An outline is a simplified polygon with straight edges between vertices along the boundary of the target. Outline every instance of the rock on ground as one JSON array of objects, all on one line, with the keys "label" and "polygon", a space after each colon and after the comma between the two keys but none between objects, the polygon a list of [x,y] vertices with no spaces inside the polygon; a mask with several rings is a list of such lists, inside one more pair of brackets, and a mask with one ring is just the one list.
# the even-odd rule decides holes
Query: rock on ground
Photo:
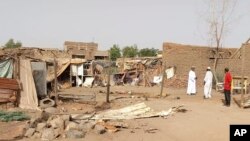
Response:
[{"label": "rock on ground", "polygon": [[74,130],[78,130],[79,128],[79,124],[78,124],[74,122],[69,122],[66,127],[65,131]]},{"label": "rock on ground", "polygon": [[50,121],[49,122],[50,125],[54,128],[59,128],[63,130],[64,128],[64,122],[62,118],[60,117],[56,117],[56,118]]},{"label": "rock on ground", "polygon": [[54,133],[54,129],[52,128],[45,128],[42,133],[41,140],[45,141],[49,141],[55,139],[57,137]]},{"label": "rock on ground", "polygon": [[37,132],[42,132],[42,130],[46,127],[46,123],[38,123],[36,129]]},{"label": "rock on ground", "polygon": [[26,131],[25,136],[26,137],[30,137],[34,134],[35,130],[35,128],[30,128]]},{"label": "rock on ground", "polygon": [[66,132],[66,137],[68,138],[75,139],[80,138],[84,138],[85,134],[86,134],[86,132],[75,130],[70,130]]},{"label": "rock on ground", "polygon": [[90,122],[86,122],[82,123],[79,124],[79,129],[83,131],[91,131],[89,130],[94,129],[95,125],[95,122],[91,121]]},{"label": "rock on ground", "polygon": [[100,134],[102,134],[106,132],[105,127],[101,125],[97,124],[96,126],[95,124],[95,129],[94,127],[95,133]]},{"label": "rock on ground", "polygon": [[49,107],[44,110],[45,112],[53,114],[53,113],[57,113],[58,111],[58,109],[54,107]]}]

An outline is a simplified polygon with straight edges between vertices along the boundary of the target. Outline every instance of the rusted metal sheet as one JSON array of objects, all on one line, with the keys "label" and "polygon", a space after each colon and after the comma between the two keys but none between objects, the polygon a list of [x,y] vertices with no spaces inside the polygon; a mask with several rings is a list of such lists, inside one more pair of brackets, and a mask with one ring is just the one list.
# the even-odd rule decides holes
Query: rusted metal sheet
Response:
[{"label": "rusted metal sheet", "polygon": [[16,90],[20,89],[19,85],[17,81],[17,80],[14,79],[0,78],[0,89],[7,89]]},{"label": "rusted metal sheet", "polygon": [[0,101],[1,103],[6,102],[15,102],[16,100],[16,96],[17,90],[21,89],[20,88],[19,83],[18,84],[17,80],[14,79],[0,78]]}]

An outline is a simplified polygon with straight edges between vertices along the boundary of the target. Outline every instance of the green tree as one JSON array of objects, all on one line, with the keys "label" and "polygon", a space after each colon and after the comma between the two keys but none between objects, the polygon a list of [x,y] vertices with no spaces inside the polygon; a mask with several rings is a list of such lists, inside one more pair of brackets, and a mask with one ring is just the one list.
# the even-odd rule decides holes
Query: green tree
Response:
[{"label": "green tree", "polygon": [[114,44],[110,49],[110,57],[112,61],[115,61],[116,59],[121,57],[121,50],[118,45]]},{"label": "green tree", "polygon": [[9,39],[9,41],[5,44],[4,48],[17,48],[22,46],[22,43],[18,41],[16,43],[13,39]]},{"label": "green tree", "polygon": [[139,52],[139,56],[142,57],[152,57],[157,55],[157,53],[158,49],[150,48],[152,49],[148,48],[143,48],[145,49],[141,49]]},{"label": "green tree", "polygon": [[122,49],[123,58],[124,57],[130,57],[128,58],[132,57],[135,57],[138,53],[138,49],[136,45],[132,45],[134,46],[127,46]]}]

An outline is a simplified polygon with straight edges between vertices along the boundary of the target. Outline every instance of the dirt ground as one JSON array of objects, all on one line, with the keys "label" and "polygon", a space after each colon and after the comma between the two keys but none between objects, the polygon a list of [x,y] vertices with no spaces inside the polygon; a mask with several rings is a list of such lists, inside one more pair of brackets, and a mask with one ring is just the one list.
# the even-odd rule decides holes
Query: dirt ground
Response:
[{"label": "dirt ground", "polygon": [[[110,89],[114,94],[110,94],[111,103],[110,105],[112,109],[115,109],[130,105],[135,103],[144,102],[150,107],[156,111],[167,110],[172,107],[183,105],[187,111],[184,113],[176,113],[166,119],[161,117],[153,118],[130,120],[123,121],[129,124],[129,129],[122,129],[121,131],[114,133],[107,133],[100,135],[98,135],[93,132],[88,132],[83,140],[90,141],[96,141],[100,140],[105,141],[153,141],[151,140],[164,141],[168,140],[172,141],[195,140],[212,141],[210,140],[219,141],[229,141],[229,124],[250,124],[250,109],[240,109],[233,100],[230,107],[225,107],[223,104],[224,94],[214,91],[212,93],[212,99],[203,99],[203,88],[198,88],[198,93],[193,96],[186,95],[186,89],[179,89],[165,88],[163,93],[167,96],[163,98],[156,97],[160,92],[160,87],[156,86],[152,87],[142,87],[120,86],[115,86]],[[98,93],[101,91],[105,92],[106,88],[101,87],[91,88],[83,88],[73,88],[61,91],[61,93],[68,93],[96,95],[96,102],[105,101],[106,95],[105,93]],[[95,111],[94,104],[83,104],[68,102],[62,102],[58,107],[58,109],[66,109],[66,111],[81,113],[89,113]],[[12,134],[13,131],[7,129],[14,124],[19,124],[14,122],[4,123],[0,123],[1,128],[0,131],[0,137]],[[148,133],[147,129],[156,129],[154,133]],[[123,94],[116,94],[115,91],[124,92]],[[240,95],[233,95],[233,97],[240,98]],[[59,138],[58,140],[69,140],[67,139]],[[31,140],[29,139],[21,139],[24,140]]]}]

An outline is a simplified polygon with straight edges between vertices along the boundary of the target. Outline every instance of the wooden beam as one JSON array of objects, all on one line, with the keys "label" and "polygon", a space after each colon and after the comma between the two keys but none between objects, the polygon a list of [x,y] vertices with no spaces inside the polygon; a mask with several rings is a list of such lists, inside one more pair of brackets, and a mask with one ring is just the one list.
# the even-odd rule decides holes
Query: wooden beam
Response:
[{"label": "wooden beam", "polygon": [[[109,63],[110,65],[108,69],[108,79],[107,79],[107,95],[106,95],[106,101],[108,103],[111,101],[109,100],[109,95],[110,95],[110,73],[111,73],[111,60],[109,56]],[[110,56],[110,55],[109,55]]]},{"label": "wooden beam", "polygon": [[57,86],[57,63],[55,57],[54,59],[54,78],[55,76],[54,81],[54,86],[55,98],[56,106],[58,103],[58,99]]},{"label": "wooden beam", "polygon": [[70,87],[72,87],[72,65],[70,63]]},{"label": "wooden beam", "polygon": [[241,79],[241,103],[240,103],[242,108],[243,108],[244,96],[244,90],[243,92],[244,88],[244,72],[245,58],[245,44],[244,46],[243,44],[242,48],[241,52],[242,50],[241,54],[242,58],[241,67],[241,76],[242,74]]},{"label": "wooden beam", "polygon": [[162,94],[163,92],[164,82],[166,74],[165,73],[166,67],[166,63],[164,61],[164,67],[162,73],[162,80],[160,92],[160,96],[164,96]]}]

